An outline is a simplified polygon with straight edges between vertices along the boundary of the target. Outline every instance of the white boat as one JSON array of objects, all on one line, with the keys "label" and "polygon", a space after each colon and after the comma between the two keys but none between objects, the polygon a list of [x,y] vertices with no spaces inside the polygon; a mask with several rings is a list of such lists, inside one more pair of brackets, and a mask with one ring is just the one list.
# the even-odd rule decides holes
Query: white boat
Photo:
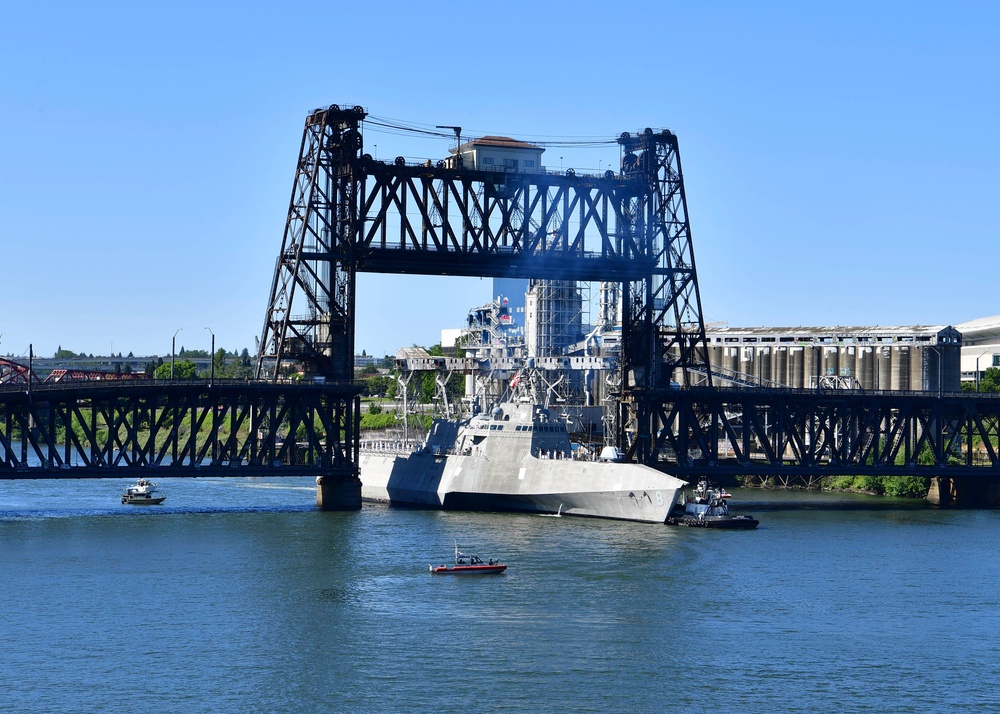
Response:
[{"label": "white boat", "polygon": [[418,507],[460,510],[505,511],[582,516],[664,523],[686,482],[651,467],[603,458],[594,460],[574,458],[566,425],[552,410],[536,404],[504,402],[489,412],[460,421],[436,419],[422,447],[408,454],[391,448],[361,448],[360,471],[363,500]]},{"label": "white boat", "polygon": [[139,505],[158,505],[162,503],[166,497],[157,493],[157,485],[145,478],[139,478],[135,485],[127,487],[121,497],[122,504]]}]

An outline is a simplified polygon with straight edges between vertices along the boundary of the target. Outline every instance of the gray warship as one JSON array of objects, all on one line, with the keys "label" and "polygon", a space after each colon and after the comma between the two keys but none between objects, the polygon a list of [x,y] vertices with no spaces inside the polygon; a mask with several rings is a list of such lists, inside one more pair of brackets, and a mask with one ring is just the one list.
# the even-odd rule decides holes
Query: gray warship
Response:
[{"label": "gray warship", "polygon": [[461,420],[435,419],[423,445],[409,453],[390,442],[367,444],[359,456],[363,500],[405,506],[457,510],[505,511],[604,518],[664,524],[674,507],[686,482],[647,466],[621,462],[619,453],[612,447],[603,449],[600,455],[575,456],[566,425],[552,409],[529,401],[501,403],[489,410]]}]

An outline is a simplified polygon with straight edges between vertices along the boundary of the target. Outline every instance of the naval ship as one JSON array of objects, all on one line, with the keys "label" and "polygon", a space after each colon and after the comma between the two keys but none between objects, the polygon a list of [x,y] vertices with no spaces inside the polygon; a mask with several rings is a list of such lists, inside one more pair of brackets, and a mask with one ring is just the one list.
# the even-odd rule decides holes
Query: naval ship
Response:
[{"label": "naval ship", "polygon": [[574,458],[566,425],[550,408],[530,402],[505,402],[486,412],[461,420],[435,419],[422,447],[410,453],[395,452],[387,443],[381,448],[362,448],[359,465],[363,499],[396,505],[455,510],[505,511],[594,517],[656,523],[664,523],[674,507],[686,482],[647,466],[621,462],[617,449],[606,447],[597,460]]}]

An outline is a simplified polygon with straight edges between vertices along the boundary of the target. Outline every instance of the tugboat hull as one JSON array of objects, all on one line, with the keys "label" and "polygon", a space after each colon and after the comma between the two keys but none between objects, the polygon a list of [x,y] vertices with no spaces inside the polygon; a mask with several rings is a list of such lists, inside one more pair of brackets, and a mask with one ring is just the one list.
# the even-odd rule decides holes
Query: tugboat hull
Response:
[{"label": "tugboat hull", "polygon": [[694,515],[671,515],[666,522],[671,525],[678,525],[722,529],[753,529],[759,525],[759,521],[748,515],[730,516],[709,516],[701,519]]}]

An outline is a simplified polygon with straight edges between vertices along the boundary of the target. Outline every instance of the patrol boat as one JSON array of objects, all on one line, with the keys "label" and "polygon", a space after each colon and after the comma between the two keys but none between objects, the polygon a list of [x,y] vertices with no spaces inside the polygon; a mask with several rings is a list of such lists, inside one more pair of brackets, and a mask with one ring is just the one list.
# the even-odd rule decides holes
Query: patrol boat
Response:
[{"label": "patrol boat", "polygon": [[379,447],[363,446],[359,457],[363,500],[399,505],[452,510],[502,511],[585,516],[664,524],[686,482],[647,466],[622,462],[616,448],[605,449],[599,458],[574,458],[566,425],[550,408],[530,402],[503,402],[491,410],[459,421],[436,419],[422,447],[408,454],[385,443]]},{"label": "patrol boat", "polygon": [[126,488],[121,497],[121,504],[138,505],[159,505],[164,501],[166,497],[157,493],[157,488],[156,484],[144,478],[139,478],[135,484]]}]

